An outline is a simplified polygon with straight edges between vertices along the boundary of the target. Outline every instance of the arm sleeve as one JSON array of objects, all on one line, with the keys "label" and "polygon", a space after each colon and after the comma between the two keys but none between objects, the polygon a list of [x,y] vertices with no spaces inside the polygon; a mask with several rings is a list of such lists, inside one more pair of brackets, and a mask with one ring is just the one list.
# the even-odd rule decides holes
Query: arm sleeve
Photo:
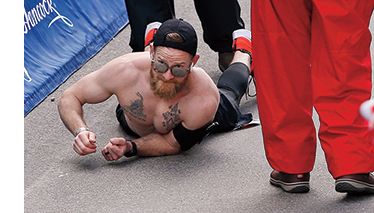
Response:
[{"label": "arm sleeve", "polygon": [[209,123],[198,129],[194,130],[190,130],[184,127],[182,123],[179,123],[173,130],[173,134],[175,138],[180,145],[182,151],[186,151],[188,150],[197,143],[200,143],[205,136],[209,133],[207,129],[212,124],[210,123]]}]

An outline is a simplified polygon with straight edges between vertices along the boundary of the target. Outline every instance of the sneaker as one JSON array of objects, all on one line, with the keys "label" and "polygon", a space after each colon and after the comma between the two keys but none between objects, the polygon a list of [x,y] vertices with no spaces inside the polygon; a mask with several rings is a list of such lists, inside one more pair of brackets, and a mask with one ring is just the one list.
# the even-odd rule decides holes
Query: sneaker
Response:
[{"label": "sneaker", "polygon": [[337,178],[335,182],[335,189],[337,192],[353,194],[365,194],[369,193],[370,194],[374,194],[374,175],[369,173],[367,174],[357,174],[347,175]]},{"label": "sneaker", "polygon": [[218,60],[219,68],[222,72],[226,70],[232,61],[234,54],[233,52],[223,52],[218,54]]},{"label": "sneaker", "polygon": [[153,42],[154,35],[158,29],[161,25],[161,23],[159,22],[151,22],[153,23],[149,23],[146,28],[145,35],[144,47],[146,47],[151,43]]},{"label": "sneaker", "polygon": [[280,188],[286,192],[293,193],[304,193],[309,192],[310,188],[309,181],[310,177],[310,173],[298,174],[289,174],[273,170],[271,174],[270,175],[270,183],[275,186]]}]

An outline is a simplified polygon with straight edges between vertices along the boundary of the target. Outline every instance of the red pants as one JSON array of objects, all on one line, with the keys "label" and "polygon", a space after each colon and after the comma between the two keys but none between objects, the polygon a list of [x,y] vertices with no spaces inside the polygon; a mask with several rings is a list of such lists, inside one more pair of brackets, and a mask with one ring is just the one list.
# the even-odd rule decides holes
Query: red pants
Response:
[{"label": "red pants", "polygon": [[252,0],[252,28],[254,60],[254,72],[256,80],[257,98],[264,142],[267,159],[272,167],[276,170],[292,174],[309,172],[313,169],[316,151],[316,134],[312,116],[314,106],[319,116],[320,125],[318,136],[327,161],[329,171],[334,178],[347,174],[366,173],[374,171],[374,145],[369,135],[366,123],[359,113],[360,104],[371,97],[371,61],[370,50],[371,34],[368,28],[374,5],[374,0]]}]

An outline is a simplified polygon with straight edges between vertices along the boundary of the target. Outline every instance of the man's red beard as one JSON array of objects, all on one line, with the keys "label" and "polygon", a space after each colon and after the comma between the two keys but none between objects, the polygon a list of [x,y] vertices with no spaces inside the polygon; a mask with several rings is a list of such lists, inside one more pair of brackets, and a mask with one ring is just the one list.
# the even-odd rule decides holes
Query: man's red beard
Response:
[{"label": "man's red beard", "polygon": [[182,84],[179,83],[175,80],[173,80],[165,81],[161,75],[155,75],[153,70],[150,70],[150,80],[151,88],[156,96],[158,96],[161,98],[169,100],[175,97],[182,87]]}]

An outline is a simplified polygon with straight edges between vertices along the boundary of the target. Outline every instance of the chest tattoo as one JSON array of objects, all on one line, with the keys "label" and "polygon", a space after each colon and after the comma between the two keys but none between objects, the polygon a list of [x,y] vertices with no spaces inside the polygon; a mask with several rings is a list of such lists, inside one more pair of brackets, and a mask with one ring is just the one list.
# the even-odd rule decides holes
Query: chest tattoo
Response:
[{"label": "chest tattoo", "polygon": [[177,103],[174,105],[169,106],[169,111],[163,113],[163,119],[164,119],[162,123],[164,128],[168,129],[169,130],[173,128],[179,123],[181,122],[180,116],[179,116],[181,112],[180,111],[178,107],[178,103]]},{"label": "chest tattoo", "polygon": [[131,102],[130,106],[125,105],[123,108],[125,111],[140,120],[145,121],[146,119],[146,115],[144,114],[144,110],[143,97],[138,91],[136,94],[139,98],[140,99],[136,99]]}]

